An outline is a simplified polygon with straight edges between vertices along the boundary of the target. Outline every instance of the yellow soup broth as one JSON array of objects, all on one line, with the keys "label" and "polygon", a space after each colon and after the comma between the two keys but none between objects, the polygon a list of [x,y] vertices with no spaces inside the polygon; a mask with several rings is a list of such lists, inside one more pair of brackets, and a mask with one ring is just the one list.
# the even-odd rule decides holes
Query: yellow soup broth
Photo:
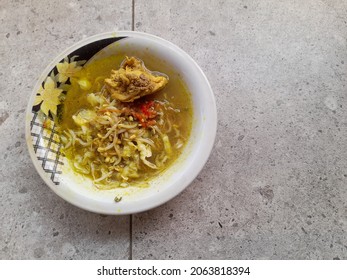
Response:
[{"label": "yellow soup broth", "polygon": [[[119,143],[113,158],[97,153],[86,159],[86,151],[93,149],[87,147],[85,138],[73,145],[66,145],[63,151],[67,159],[71,162],[71,166],[76,166],[75,171],[93,180],[98,188],[107,189],[145,183],[154,176],[166,169],[179,157],[189,137],[192,125],[192,119],[193,113],[191,96],[180,76],[169,68],[164,62],[156,62],[151,58],[141,57],[148,69],[165,73],[169,78],[168,84],[160,91],[134,101],[134,106],[141,106],[141,104],[153,104],[148,102],[154,101],[162,110],[163,114],[159,117],[163,119],[161,127],[158,122],[158,133],[151,127],[144,128],[139,125],[140,129],[147,131],[141,139],[146,136],[148,140],[143,142],[126,140],[134,147],[131,151],[139,153],[139,156],[134,157],[137,161],[136,165],[131,163],[131,156],[125,155],[125,147],[122,142],[124,137],[131,139],[131,131],[119,141],[109,136],[111,142]],[[107,57],[88,63],[70,79],[71,85],[68,90],[60,114],[59,128],[62,136],[78,133],[80,129],[73,119],[82,110],[95,110],[94,106],[88,101],[88,94],[102,92],[105,79],[109,77],[112,69],[118,69],[125,57],[120,55]],[[110,131],[111,127],[100,131],[92,131],[88,137],[100,137]],[[83,157],[83,164],[89,160],[82,171],[75,162]],[[147,161],[155,165],[159,158],[164,164],[157,164],[155,169],[143,163]],[[140,143],[144,144],[147,150],[151,150],[150,156],[139,149]],[[126,164],[132,167],[135,173],[125,172]],[[126,121],[136,122],[132,116],[125,116]],[[168,148],[169,144],[169,154],[163,155],[163,150]],[[99,180],[105,173],[109,176],[104,180]],[[119,152],[124,157],[116,164],[120,157]],[[103,170],[103,163],[108,164]],[[141,157],[146,161],[142,161],[137,158]],[[111,166],[110,161],[116,162]],[[96,126],[89,126],[95,130]],[[94,141],[92,145],[100,142]],[[137,174],[132,176],[127,174]]]}]

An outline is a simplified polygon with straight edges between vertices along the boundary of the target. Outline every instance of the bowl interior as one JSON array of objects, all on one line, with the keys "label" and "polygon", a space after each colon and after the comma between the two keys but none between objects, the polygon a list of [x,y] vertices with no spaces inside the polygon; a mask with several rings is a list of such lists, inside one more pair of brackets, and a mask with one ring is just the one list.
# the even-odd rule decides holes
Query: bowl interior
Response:
[{"label": "bowl interior", "polygon": [[[88,38],[78,43],[65,51],[53,60],[41,76],[32,93],[27,110],[26,127],[27,141],[30,155],[39,174],[53,191],[67,201],[81,208],[98,213],[111,214],[128,214],[144,211],[157,206],[169,200],[181,192],[198,174],[204,165],[212,149],[216,131],[216,108],[213,94],[207,79],[197,64],[181,49],[169,42],[151,35],[135,32],[118,32],[116,33],[107,33]],[[63,60],[74,61],[81,65],[115,54],[120,55],[135,56],[148,59],[155,62],[159,71],[166,72],[174,71],[180,75],[192,96],[193,114],[193,122],[191,134],[182,154],[169,168],[150,181],[150,187],[146,188],[131,187],[104,191],[96,190],[91,181],[73,172],[68,162],[60,152],[60,141],[53,121],[41,112],[45,110],[43,103],[37,104],[37,95],[41,86],[47,84],[48,77],[54,80],[57,69],[56,65]],[[114,200],[115,196],[122,196],[122,200],[116,204]],[[60,86],[59,80],[55,85]]]}]

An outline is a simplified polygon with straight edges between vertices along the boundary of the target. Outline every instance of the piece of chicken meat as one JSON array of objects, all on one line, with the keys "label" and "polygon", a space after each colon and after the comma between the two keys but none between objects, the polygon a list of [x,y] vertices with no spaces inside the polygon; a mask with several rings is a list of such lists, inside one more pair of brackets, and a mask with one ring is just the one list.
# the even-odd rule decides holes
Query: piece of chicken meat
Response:
[{"label": "piece of chicken meat", "polygon": [[112,70],[110,78],[105,79],[105,88],[114,99],[124,102],[131,102],[139,98],[156,92],[162,89],[168,82],[168,77],[164,74],[159,75],[155,75],[145,67],[143,61],[135,57],[126,58],[121,65],[120,69],[116,70]]}]

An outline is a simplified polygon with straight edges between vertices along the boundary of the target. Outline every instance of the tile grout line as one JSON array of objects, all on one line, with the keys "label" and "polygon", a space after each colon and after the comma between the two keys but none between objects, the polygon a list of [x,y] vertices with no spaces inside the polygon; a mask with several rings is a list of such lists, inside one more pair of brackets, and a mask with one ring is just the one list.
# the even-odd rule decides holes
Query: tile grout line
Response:
[{"label": "tile grout line", "polygon": [[132,234],[132,226],[133,216],[134,215],[130,214],[129,227],[129,244],[130,242],[129,247],[129,260],[132,260],[133,258],[132,249],[133,251],[132,241],[133,243]]},{"label": "tile grout line", "polygon": [[[132,239],[133,231],[133,216],[134,215],[130,214],[129,227],[129,260],[132,260],[133,258],[133,237]],[[132,31],[134,31],[135,27],[135,0],[132,0]]]},{"label": "tile grout line", "polygon": [[132,31],[134,31],[135,27],[135,0],[132,0]]}]

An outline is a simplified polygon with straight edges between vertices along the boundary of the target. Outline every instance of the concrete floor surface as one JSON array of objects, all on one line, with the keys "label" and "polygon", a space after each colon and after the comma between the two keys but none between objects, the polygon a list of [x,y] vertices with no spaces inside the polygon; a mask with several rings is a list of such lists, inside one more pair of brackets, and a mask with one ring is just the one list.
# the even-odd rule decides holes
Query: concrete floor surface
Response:
[{"label": "concrete floor surface", "polygon": [[[347,4],[344,0],[301,1],[297,0],[169,1],[122,0],[118,1],[13,1],[1,0],[0,5],[0,64],[0,132],[2,136],[0,148],[0,259],[284,259],[347,259],[347,94]],[[176,198],[162,206],[147,212],[131,216],[112,217],[89,213],[70,205],[59,198],[46,186],[34,169],[26,150],[24,131],[24,115],[29,96],[38,76],[51,59],[67,47],[85,37],[106,31],[131,29],[155,34],[176,44],[193,57],[207,75],[215,94],[218,112],[218,130],[214,149],[204,169],[190,186]]]}]

